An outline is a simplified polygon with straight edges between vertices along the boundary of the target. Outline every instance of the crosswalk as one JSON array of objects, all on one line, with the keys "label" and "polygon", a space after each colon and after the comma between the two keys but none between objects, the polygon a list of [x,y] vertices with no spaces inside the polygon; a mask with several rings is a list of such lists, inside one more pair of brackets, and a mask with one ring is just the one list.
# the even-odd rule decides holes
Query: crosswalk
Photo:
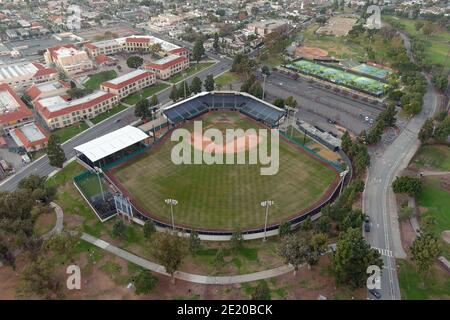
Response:
[{"label": "crosswalk", "polygon": [[393,252],[390,250],[374,247],[372,248],[375,249],[382,255],[389,257],[393,257]]}]

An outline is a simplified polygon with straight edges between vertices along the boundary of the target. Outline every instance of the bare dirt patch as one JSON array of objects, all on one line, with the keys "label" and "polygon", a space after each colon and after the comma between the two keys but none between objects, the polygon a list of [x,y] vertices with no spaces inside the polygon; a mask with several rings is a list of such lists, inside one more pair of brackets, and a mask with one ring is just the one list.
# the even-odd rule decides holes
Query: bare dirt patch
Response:
[{"label": "bare dirt patch", "polygon": [[295,53],[296,57],[300,57],[308,59],[314,59],[326,57],[328,56],[328,51],[315,47],[300,46],[295,49]]},{"label": "bare dirt patch", "polygon": [[326,25],[317,29],[316,33],[324,35],[345,36],[346,36],[353,26],[357,21],[357,19],[356,18],[344,17],[333,17],[328,20],[328,21]]}]

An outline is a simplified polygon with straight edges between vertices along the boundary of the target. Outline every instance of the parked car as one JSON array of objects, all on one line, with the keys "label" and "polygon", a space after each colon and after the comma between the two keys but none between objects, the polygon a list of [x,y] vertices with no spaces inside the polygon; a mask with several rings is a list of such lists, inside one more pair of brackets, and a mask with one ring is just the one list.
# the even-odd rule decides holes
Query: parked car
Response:
[{"label": "parked car", "polygon": [[370,232],[371,226],[370,220],[369,216],[366,216],[364,222],[364,228],[365,232]]},{"label": "parked car", "polygon": [[380,299],[381,298],[381,294],[378,290],[374,289],[369,289],[369,291],[368,289],[369,293],[373,295],[376,299]]}]

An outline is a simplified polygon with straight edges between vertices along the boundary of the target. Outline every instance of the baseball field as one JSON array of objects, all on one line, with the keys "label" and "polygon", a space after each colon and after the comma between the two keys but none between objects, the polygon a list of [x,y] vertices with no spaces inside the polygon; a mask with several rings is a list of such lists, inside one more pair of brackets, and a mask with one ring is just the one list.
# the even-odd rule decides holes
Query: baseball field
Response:
[{"label": "baseball field", "polygon": [[[333,168],[320,161],[300,148],[289,143],[280,137],[279,150],[279,169],[276,175],[260,175],[260,168],[269,165],[255,164],[174,164],[171,159],[172,148],[179,142],[173,142],[168,138],[141,156],[112,169],[108,173],[130,197],[135,204],[146,213],[166,222],[171,222],[170,208],[163,201],[168,198],[176,199],[178,203],[174,208],[175,224],[201,229],[228,230],[256,228],[264,225],[264,210],[261,206],[261,201],[273,200],[274,204],[270,209],[269,224],[283,221],[312,206],[326,197],[331,188],[337,181],[338,174]],[[259,124],[239,113],[233,112],[210,112],[194,120],[201,121],[203,129],[216,128],[222,131],[233,128],[248,129],[252,128],[257,129],[262,128]],[[249,149],[266,142],[248,136],[248,148],[225,149],[229,152],[244,152],[248,155]],[[192,132],[194,125],[192,121],[182,127]],[[192,148],[200,147],[193,142]]]}]

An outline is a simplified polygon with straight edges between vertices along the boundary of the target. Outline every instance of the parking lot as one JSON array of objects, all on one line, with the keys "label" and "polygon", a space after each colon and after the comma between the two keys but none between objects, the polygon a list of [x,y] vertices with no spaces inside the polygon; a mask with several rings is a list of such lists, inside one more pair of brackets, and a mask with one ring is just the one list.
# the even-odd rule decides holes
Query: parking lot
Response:
[{"label": "parking lot", "polygon": [[330,131],[339,136],[340,136],[345,128],[358,135],[362,130],[368,130],[377,116],[384,108],[381,104],[368,102],[354,96],[340,92],[335,92],[332,88],[327,88],[322,84],[302,78],[295,80],[285,75],[275,71],[266,80],[266,101],[272,101],[277,97],[284,97],[292,96],[297,100],[299,107],[298,117],[317,126],[326,131]]}]

